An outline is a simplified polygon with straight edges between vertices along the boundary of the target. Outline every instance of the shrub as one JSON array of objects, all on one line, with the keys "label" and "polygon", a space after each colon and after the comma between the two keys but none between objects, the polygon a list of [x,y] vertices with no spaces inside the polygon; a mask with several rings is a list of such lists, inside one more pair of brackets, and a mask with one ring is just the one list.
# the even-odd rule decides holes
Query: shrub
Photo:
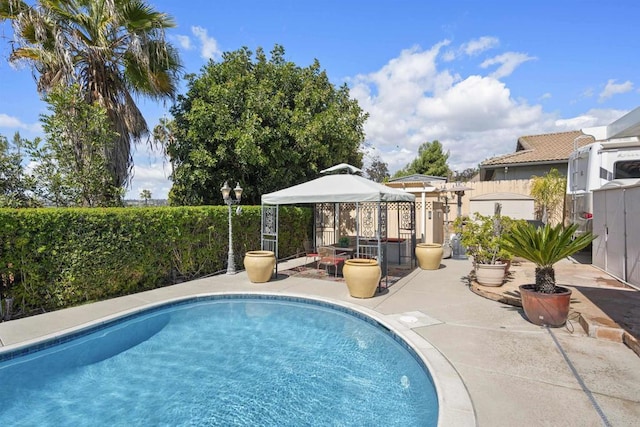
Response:
[{"label": "shrub", "polygon": [[[15,281],[2,291],[14,299],[14,307],[23,314],[46,311],[138,292],[213,274],[225,269],[228,249],[228,212],[226,206],[205,206],[197,207],[119,208],[98,208],[0,209],[0,274],[13,275]],[[279,257],[283,258],[294,254],[300,250],[312,220],[310,208],[280,207]],[[260,233],[261,207],[244,205],[242,215],[233,215],[234,251],[237,265],[242,266],[242,259],[246,251],[260,248]]]}]

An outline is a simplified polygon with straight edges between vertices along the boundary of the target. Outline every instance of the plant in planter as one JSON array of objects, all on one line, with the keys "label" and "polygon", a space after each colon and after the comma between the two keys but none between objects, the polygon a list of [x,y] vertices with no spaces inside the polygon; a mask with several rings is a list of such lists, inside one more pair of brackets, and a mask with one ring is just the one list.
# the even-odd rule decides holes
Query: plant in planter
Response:
[{"label": "plant in planter", "polygon": [[337,247],[342,247],[344,248],[349,247],[349,237],[343,236],[338,241]]},{"label": "plant in planter", "polygon": [[532,224],[525,223],[516,225],[504,239],[506,248],[516,256],[521,257],[535,264],[535,284],[521,285],[520,290],[523,307],[527,319],[535,324],[557,327],[564,325],[567,320],[570,302],[571,290],[557,285],[555,278],[554,264],[588,246],[596,238],[590,233],[584,234],[574,239],[574,233],[578,225],[576,223],[565,229],[562,224],[551,226],[537,227]]},{"label": "plant in planter", "polygon": [[476,212],[473,219],[461,217],[454,220],[454,231],[460,235],[462,245],[466,247],[467,253],[473,257],[477,283],[487,286],[502,286],[506,272],[506,260],[510,258],[510,254],[503,244],[503,236],[511,230],[518,221],[505,216],[496,215],[492,216],[485,216]]},{"label": "plant in planter", "polygon": [[513,256],[511,253],[502,246],[499,251],[497,256],[499,261],[505,264],[505,273],[508,273],[509,271]]}]

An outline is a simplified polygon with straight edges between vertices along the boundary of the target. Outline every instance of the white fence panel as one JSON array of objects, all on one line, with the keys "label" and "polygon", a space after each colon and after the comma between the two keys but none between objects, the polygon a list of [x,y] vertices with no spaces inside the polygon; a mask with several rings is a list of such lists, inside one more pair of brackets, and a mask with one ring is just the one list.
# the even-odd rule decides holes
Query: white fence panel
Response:
[{"label": "white fence panel", "polygon": [[593,219],[592,223],[593,229],[593,233],[597,236],[592,245],[592,264],[606,271],[606,244],[607,240],[606,229],[606,191],[595,191],[593,195]]},{"label": "white fence panel", "polygon": [[593,208],[594,212],[593,225],[593,232],[598,236],[593,244],[592,264],[635,286],[640,286],[640,183],[616,188],[603,189],[594,191],[593,198]]},{"label": "white fence panel", "polygon": [[635,186],[627,189],[625,193],[626,215],[626,219],[625,226],[627,234],[627,282],[640,287],[640,186]]},{"label": "white fence panel", "polygon": [[606,254],[606,270],[616,277],[626,279],[625,262],[625,232],[624,190],[618,189],[605,191],[606,195],[606,227],[607,231]]}]

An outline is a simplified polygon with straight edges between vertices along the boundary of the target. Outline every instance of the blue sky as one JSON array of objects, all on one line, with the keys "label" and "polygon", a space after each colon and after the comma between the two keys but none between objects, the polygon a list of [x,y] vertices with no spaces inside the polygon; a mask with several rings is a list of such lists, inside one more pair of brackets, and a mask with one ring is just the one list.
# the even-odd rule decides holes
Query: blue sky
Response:
[{"label": "blue sky", "polygon": [[[305,68],[316,58],[336,85],[349,84],[351,94],[370,115],[365,126],[368,159],[377,154],[388,164],[392,173],[414,159],[421,143],[438,139],[450,153],[449,165],[456,170],[473,167],[485,159],[514,151],[518,136],[573,130],[608,124],[639,105],[640,33],[634,20],[640,16],[640,4],[637,0],[587,1],[568,0],[508,1],[359,1],[266,1],[155,0],[148,3],[174,17],[178,26],[167,33],[168,39],[180,49],[186,72],[196,74],[209,59],[220,60],[222,52],[247,47],[254,51],[259,46],[268,52],[276,43],[284,46],[287,59]],[[39,119],[46,107],[39,99],[30,69],[8,65],[10,24],[0,24],[0,134],[10,137],[17,131],[29,139],[41,134]],[[150,189],[154,198],[165,198],[171,186],[168,164],[161,154],[141,145],[134,150],[135,174],[127,198],[139,198],[141,189]],[[141,100],[140,105],[151,128],[165,114],[169,115],[169,106]]]}]

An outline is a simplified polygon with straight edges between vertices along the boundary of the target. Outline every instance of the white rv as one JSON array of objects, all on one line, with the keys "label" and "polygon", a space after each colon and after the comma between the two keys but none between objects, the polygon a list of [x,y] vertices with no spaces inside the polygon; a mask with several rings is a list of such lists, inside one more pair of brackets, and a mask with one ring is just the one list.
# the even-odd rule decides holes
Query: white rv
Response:
[{"label": "white rv", "polygon": [[[579,224],[576,234],[581,234],[592,230],[593,206],[593,191],[614,180],[618,180],[622,183],[629,183],[636,182],[640,177],[640,107],[636,109],[607,126],[583,129],[584,134],[576,138],[574,150],[569,158],[567,180],[567,193],[570,197],[569,216],[570,222]],[[588,138],[592,139],[592,143],[579,147],[578,143]]]}]

